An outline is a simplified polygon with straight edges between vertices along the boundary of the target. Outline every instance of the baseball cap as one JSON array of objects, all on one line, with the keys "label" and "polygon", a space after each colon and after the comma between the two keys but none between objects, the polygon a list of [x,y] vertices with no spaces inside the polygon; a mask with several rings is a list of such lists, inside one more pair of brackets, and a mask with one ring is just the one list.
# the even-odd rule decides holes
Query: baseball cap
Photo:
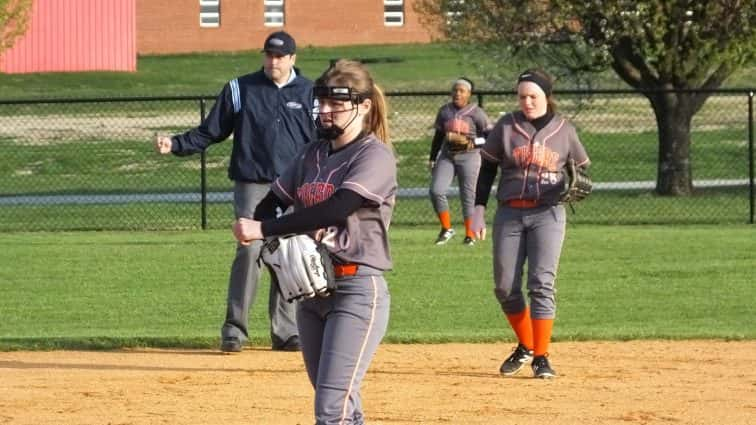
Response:
[{"label": "baseball cap", "polygon": [[295,53],[296,49],[296,44],[293,37],[284,31],[279,31],[270,34],[266,39],[262,51],[275,53],[283,55],[290,55]]}]

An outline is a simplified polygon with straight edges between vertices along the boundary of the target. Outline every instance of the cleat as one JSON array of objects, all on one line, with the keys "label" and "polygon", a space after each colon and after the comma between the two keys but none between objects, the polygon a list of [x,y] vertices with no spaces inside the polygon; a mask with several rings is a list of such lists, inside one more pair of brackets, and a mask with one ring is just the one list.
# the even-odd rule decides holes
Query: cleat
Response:
[{"label": "cleat", "polygon": [[511,355],[504,361],[500,368],[500,373],[505,376],[512,376],[519,372],[524,366],[528,362],[533,358],[533,351],[528,349],[523,344],[518,344]]},{"label": "cleat", "polygon": [[548,360],[546,355],[542,356],[535,356],[531,365],[535,378],[545,379],[549,379],[554,378],[557,376],[555,371],[551,367]]},{"label": "cleat", "polygon": [[445,244],[453,237],[455,233],[454,229],[450,228],[448,229],[441,229],[441,230],[435,242],[436,245],[441,245]]},{"label": "cleat", "polygon": [[468,236],[464,238],[463,244],[466,246],[474,246],[475,244],[475,240],[472,238]]}]

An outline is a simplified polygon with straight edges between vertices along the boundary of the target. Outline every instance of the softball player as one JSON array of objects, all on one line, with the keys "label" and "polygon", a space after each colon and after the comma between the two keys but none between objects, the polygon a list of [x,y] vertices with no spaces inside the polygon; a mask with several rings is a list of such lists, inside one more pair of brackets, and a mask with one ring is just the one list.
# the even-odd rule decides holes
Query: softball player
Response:
[{"label": "softball player", "polygon": [[[317,424],[364,424],[359,386],[388,326],[390,298],[383,272],[392,266],[388,242],[388,230],[393,211],[397,187],[396,162],[389,143],[385,99],[365,67],[357,62],[340,60],[316,81],[314,93],[319,102],[318,123],[319,142],[308,145],[290,168],[275,181],[271,190],[256,211],[255,220],[241,219],[242,240],[297,233],[311,233],[328,245],[335,266],[337,291],[328,298],[307,298],[297,304],[297,320],[303,356],[309,378],[315,389],[315,415]],[[294,205],[294,213],[267,220],[275,208]]]},{"label": "softball player", "polygon": [[[485,239],[485,206],[498,169],[502,170],[497,192],[498,206],[493,227],[493,265],[496,297],[519,341],[515,350],[502,364],[500,371],[504,376],[515,375],[530,360],[535,378],[552,378],[557,375],[548,361],[548,351],[556,309],[555,300],[555,280],[565,232],[566,215],[564,207],[557,202],[564,183],[561,171],[567,160],[574,159],[578,166],[586,167],[590,162],[573,126],[555,112],[551,78],[540,70],[529,70],[519,75],[517,88],[520,110],[503,116],[496,124],[480,152],[483,159],[477,185],[473,229],[479,239]],[[527,287],[530,304],[527,304],[522,290],[522,274],[527,260]]]},{"label": "softball player", "polygon": [[474,236],[470,228],[471,219],[474,207],[475,186],[481,161],[478,148],[483,142],[492,125],[485,112],[475,104],[469,104],[474,87],[471,80],[461,77],[452,84],[452,102],[446,104],[439,109],[435,122],[435,133],[431,144],[429,166],[432,175],[429,193],[432,204],[441,224],[441,230],[435,242],[438,246],[447,243],[455,234],[451,224],[447,192],[455,175],[457,176],[466,233],[464,244],[470,246],[474,245]]}]

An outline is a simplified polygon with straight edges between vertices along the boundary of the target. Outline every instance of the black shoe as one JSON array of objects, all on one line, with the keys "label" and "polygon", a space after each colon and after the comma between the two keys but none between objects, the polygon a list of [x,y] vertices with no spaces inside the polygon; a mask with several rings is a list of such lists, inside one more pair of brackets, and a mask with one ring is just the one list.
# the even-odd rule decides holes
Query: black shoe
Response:
[{"label": "black shoe", "polygon": [[229,353],[241,352],[243,349],[241,339],[233,337],[223,338],[220,349],[222,352]]},{"label": "black shoe", "polygon": [[533,351],[527,349],[523,344],[518,344],[511,355],[504,361],[500,368],[500,373],[505,376],[511,376],[516,374],[523,368],[525,364],[533,358]]},{"label": "black shoe", "polygon": [[453,237],[455,233],[454,229],[450,228],[448,229],[444,229],[442,228],[435,242],[436,245],[441,245],[445,244]]},{"label": "black shoe", "polygon": [[554,378],[557,376],[555,371],[551,367],[548,360],[546,355],[542,356],[538,356],[534,357],[531,367],[532,367],[535,378],[548,379]]},{"label": "black shoe", "polygon": [[301,351],[301,348],[298,335],[294,335],[288,339],[285,343],[279,345],[275,343],[272,347],[272,351],[288,351],[290,352]]},{"label": "black shoe", "polygon": [[475,240],[472,238],[468,236],[466,236],[463,242],[464,245],[467,246],[474,246],[475,244]]}]

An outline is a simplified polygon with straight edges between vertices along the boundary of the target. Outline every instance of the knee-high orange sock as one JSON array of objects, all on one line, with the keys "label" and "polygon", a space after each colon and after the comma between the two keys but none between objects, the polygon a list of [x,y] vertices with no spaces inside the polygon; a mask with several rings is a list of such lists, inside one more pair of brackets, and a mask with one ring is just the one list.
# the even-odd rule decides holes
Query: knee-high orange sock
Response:
[{"label": "knee-high orange sock", "polygon": [[451,227],[451,223],[450,214],[448,210],[438,213],[438,217],[440,221],[441,225],[443,229],[450,229]]},{"label": "knee-high orange sock", "polygon": [[520,343],[529,349],[533,349],[534,343],[533,327],[531,321],[529,308],[527,306],[522,312],[511,314],[505,314]]},{"label": "knee-high orange sock", "polygon": [[553,319],[532,319],[533,328],[534,346],[534,356],[541,356],[547,354],[551,337],[553,326]]},{"label": "knee-high orange sock", "polygon": [[474,238],[474,234],[472,230],[471,231],[472,218],[465,218],[464,220],[464,224],[467,237]]}]

